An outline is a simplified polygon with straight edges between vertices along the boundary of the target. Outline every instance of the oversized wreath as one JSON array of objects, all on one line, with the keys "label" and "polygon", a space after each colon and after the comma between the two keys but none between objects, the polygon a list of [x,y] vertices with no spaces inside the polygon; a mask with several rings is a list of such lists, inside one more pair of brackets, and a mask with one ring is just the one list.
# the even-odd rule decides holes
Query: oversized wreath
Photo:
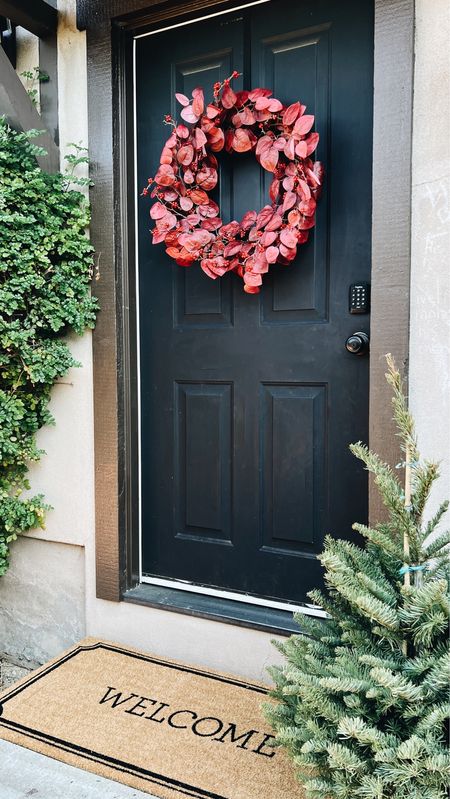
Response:
[{"label": "oversized wreath", "polygon": [[[312,131],[315,116],[305,113],[306,106],[297,101],[286,107],[265,88],[234,92],[229,83],[241,73],[234,71],[230,78],[214,85],[214,100],[206,106],[202,88],[193,89],[192,100],[177,92],[176,97],[182,108],[181,117],[189,126],[179,124],[168,114],[164,121],[173,128],[162,150],[159,167],[154,178],[150,178],[143,193],[157,199],[149,212],[156,225],[152,232],[154,244],[165,243],[167,253],[178,265],[186,267],[198,261],[205,274],[214,279],[232,271],[243,278],[245,292],[255,294],[259,292],[263,276],[274,263],[287,265],[295,258],[298,245],[307,242],[309,231],[315,224],[316,201],[319,197],[324,170],[321,163],[311,158],[319,142],[319,134]],[[219,206],[209,195],[218,183],[218,163],[216,154],[223,149],[240,153],[254,150],[257,160],[264,169],[274,174],[269,191],[271,204],[264,206],[260,212],[247,211],[240,222],[221,223]]]}]

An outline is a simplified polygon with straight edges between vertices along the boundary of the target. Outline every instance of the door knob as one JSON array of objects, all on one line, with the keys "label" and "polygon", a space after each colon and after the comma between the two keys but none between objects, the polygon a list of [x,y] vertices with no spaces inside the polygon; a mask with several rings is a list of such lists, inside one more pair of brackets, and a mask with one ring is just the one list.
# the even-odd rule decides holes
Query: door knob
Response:
[{"label": "door knob", "polygon": [[355,355],[366,355],[369,351],[369,338],[367,334],[363,332],[356,332],[347,338],[345,345],[348,352]]}]

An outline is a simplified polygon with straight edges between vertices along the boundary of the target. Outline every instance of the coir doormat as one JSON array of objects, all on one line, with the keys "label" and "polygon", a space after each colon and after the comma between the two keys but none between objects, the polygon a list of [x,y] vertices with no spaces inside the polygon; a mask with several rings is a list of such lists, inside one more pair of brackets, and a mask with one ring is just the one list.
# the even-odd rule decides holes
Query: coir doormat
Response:
[{"label": "coir doormat", "polygon": [[179,797],[197,799],[301,799],[303,795],[293,775],[292,767],[281,750],[271,748],[272,732],[261,712],[261,705],[266,699],[267,687],[227,675],[159,658],[96,639],[86,639],[0,695],[0,737],[73,765],[125,783],[162,799]]}]

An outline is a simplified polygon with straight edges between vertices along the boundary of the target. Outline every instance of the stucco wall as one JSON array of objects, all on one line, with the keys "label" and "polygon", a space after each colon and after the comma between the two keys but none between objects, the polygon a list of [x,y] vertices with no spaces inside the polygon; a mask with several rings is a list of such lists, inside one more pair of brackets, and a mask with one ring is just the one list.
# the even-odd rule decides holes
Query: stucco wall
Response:
[{"label": "stucco wall", "polygon": [[[42,662],[83,634],[98,635],[161,654],[219,668],[255,678],[264,678],[265,665],[278,659],[270,643],[271,635],[134,605],[104,602],[95,598],[94,516],[94,475],[91,335],[80,338],[71,339],[71,350],[84,367],[72,371],[54,390],[51,407],[57,426],[40,431],[39,443],[48,453],[30,475],[33,489],[42,491],[55,509],[48,514],[46,530],[33,532],[14,545],[12,571],[0,583],[0,649],[17,661]],[[416,60],[414,106],[412,266],[410,384],[410,394],[422,449],[427,456],[441,458],[443,478],[433,497],[433,504],[450,493],[449,358],[450,297],[447,259],[449,228],[449,115],[445,108],[450,70],[448,59],[449,17],[446,0],[417,0]],[[58,55],[60,135],[62,153],[70,141],[87,143],[86,37],[75,28],[75,0],[60,0],[59,51]],[[34,59],[35,52],[28,45],[28,53]],[[21,63],[25,63],[26,52],[24,48]],[[51,631],[52,613],[56,623]]]},{"label": "stucco wall", "polygon": [[450,496],[450,219],[450,7],[447,0],[416,0],[415,67],[414,86],[412,188],[412,236],[410,346],[410,402],[416,421],[420,447],[424,456],[441,461],[441,480],[433,490],[429,512],[434,510],[439,502]]}]

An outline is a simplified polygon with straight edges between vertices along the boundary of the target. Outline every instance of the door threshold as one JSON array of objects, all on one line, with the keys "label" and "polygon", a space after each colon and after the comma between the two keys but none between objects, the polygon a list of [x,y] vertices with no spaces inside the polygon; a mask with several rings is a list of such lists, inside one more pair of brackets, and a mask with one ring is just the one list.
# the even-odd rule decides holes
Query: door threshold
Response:
[{"label": "door threshold", "polygon": [[152,607],[160,609],[208,619],[229,624],[256,629],[268,633],[285,636],[301,632],[301,623],[294,620],[293,611],[270,607],[243,601],[205,594],[186,589],[182,590],[172,587],[157,585],[153,583],[143,582],[136,587],[128,590],[123,594],[123,601]]},{"label": "door threshold", "polygon": [[326,618],[327,616],[326,612],[317,606],[306,604],[296,604],[292,602],[256,596],[236,591],[226,590],[180,580],[172,579],[167,579],[146,575],[141,575],[141,583],[150,584],[192,593],[202,594],[207,596],[230,600],[243,603],[294,613],[303,613],[308,615]]}]

